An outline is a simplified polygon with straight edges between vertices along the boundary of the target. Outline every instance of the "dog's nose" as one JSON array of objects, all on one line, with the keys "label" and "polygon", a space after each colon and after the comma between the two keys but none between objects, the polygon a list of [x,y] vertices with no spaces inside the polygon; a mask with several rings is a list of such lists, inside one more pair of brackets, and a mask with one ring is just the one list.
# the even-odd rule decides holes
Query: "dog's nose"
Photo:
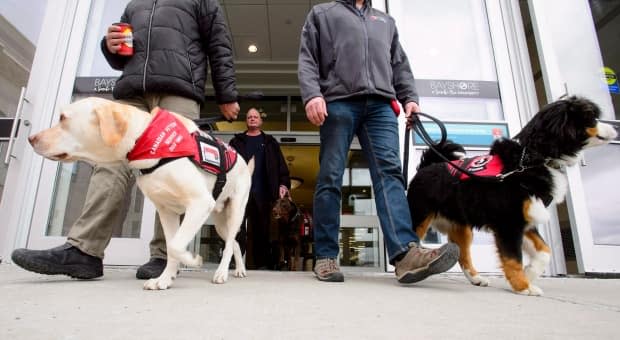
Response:
[{"label": "dog's nose", "polygon": [[38,135],[36,134],[34,135],[32,135],[28,137],[28,140],[31,145],[34,145],[36,142],[38,138]]}]

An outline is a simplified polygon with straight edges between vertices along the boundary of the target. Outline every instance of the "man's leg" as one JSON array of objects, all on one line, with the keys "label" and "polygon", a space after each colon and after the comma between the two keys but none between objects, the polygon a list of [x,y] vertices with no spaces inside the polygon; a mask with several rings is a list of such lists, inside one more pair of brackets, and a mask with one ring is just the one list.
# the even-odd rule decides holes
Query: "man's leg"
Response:
[{"label": "man's leg", "polygon": [[349,149],[353,136],[354,127],[356,123],[356,119],[353,109],[356,104],[342,101],[337,101],[328,104],[327,109],[329,115],[320,129],[320,143],[319,159],[320,167],[314,197],[313,207],[314,235],[316,263],[314,271],[318,279],[322,281],[341,282],[345,279],[340,271],[337,258],[339,250],[338,239],[340,224],[340,211],[342,179]]},{"label": "man's leg", "polygon": [[[158,277],[163,271],[167,262],[166,241],[158,214],[155,220],[154,235],[149,245],[150,251],[150,257],[149,261],[138,268],[135,276],[139,279],[149,279]],[[199,117],[200,111],[200,106],[196,101],[183,97],[170,95],[156,94],[150,94],[145,96],[146,106],[145,110],[150,111],[156,107],[159,107],[175,113],[181,114],[190,119],[195,119]]]},{"label": "man's leg", "polygon": [[457,245],[450,243],[439,249],[433,250],[421,247],[419,239],[413,231],[410,213],[405,193],[406,184],[402,175],[399,150],[398,125],[396,118],[387,100],[369,98],[367,104],[367,110],[363,120],[357,131],[358,138],[369,164],[378,215],[389,257],[389,262],[396,266],[396,275],[401,283],[413,283],[424,279],[430,275],[443,272],[449,269],[457,262],[459,253]]},{"label": "man's leg", "polygon": [[16,249],[11,256],[14,262],[25,269],[43,274],[62,274],[81,279],[89,279],[99,277],[103,275],[102,259],[104,255],[104,251],[110,240],[115,226],[123,223],[126,210],[118,208],[125,203],[128,190],[134,182],[133,177],[125,164],[116,166],[95,166],[90,181],[85,203],[80,216],[71,228],[65,245],[46,250]]},{"label": "man's leg", "polygon": [[272,247],[270,241],[270,205],[267,199],[255,200],[255,208],[249,218],[252,220],[253,228],[253,235],[254,255],[255,265],[256,269],[273,269],[272,262]]},{"label": "man's leg", "polygon": [[95,166],[92,173],[84,206],[80,216],[69,231],[67,242],[87,254],[98,257],[103,258],[105,249],[109,243],[115,226],[122,225],[126,216],[126,209],[120,208],[127,202],[126,196],[130,194],[130,188],[136,182],[130,170],[125,164],[111,166]]},{"label": "man's leg", "polygon": [[261,248],[263,247],[260,242],[262,225],[257,217],[259,213],[258,199],[251,193],[246,206],[246,212],[245,210],[247,225],[247,246],[246,244],[247,260],[246,267],[249,269],[261,269],[265,264],[265,254],[268,250],[268,248]]}]

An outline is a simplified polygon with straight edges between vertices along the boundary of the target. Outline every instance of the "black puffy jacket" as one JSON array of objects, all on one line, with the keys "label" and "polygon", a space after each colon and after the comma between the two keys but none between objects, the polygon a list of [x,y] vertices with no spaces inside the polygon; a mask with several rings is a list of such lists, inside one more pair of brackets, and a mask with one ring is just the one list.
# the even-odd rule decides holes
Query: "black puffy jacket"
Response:
[{"label": "black puffy jacket", "polygon": [[212,81],[214,85],[216,100],[219,104],[237,101],[232,43],[226,22],[218,0],[132,0],[127,6],[120,21],[131,24],[133,29],[133,40],[134,56],[128,57],[110,53],[107,49],[104,38],[101,45],[104,55],[111,66],[115,69],[123,71],[113,91],[114,98],[121,99],[140,96],[147,92],[172,94],[194,99],[200,103],[204,102],[207,65],[210,64]]}]

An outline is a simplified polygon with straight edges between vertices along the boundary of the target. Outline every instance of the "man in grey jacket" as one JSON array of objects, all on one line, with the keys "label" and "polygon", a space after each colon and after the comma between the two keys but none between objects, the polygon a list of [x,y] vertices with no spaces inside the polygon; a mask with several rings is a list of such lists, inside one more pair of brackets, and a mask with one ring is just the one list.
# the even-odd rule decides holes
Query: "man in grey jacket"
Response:
[{"label": "man in grey jacket", "polygon": [[[125,37],[118,25],[111,25],[101,43],[101,49],[109,64],[115,69],[123,71],[114,88],[113,95],[117,101],[149,111],[156,107],[182,114],[191,119],[199,118],[200,106],[204,101],[207,68],[210,67],[216,99],[222,114],[229,119],[236,119],[239,111],[233,61],[232,43],[223,12],[217,0],[133,0],[128,3],[120,21],[132,25],[134,54],[130,56],[121,55],[117,53]],[[103,275],[102,259],[115,227],[123,222],[125,214],[126,195],[135,181],[127,165],[98,165],[94,167],[82,213],[69,231],[67,243],[55,248],[44,250],[16,249],[12,255],[13,262],[25,269],[44,274],[62,274],[81,279],[92,279]],[[147,279],[158,277],[166,266],[166,246],[164,234],[157,217],[154,237],[150,245],[151,259],[137,270],[136,278]]]},{"label": "man in grey jacket", "polygon": [[321,143],[319,157],[320,167],[314,197],[314,235],[316,262],[314,272],[320,281],[341,282],[345,279],[339,268],[337,257],[339,252],[338,239],[342,179],[351,142],[356,134],[369,164],[379,218],[391,264],[395,265],[397,280],[402,283],[418,282],[431,275],[449,270],[458,261],[459,251],[455,244],[449,243],[433,250],[422,247],[418,238],[413,231],[405,194],[406,185],[401,170],[397,117],[391,104],[394,97],[402,104],[407,118],[419,110],[413,76],[406,56],[399,42],[394,20],[390,16],[371,7],[370,0],[338,0],[313,6],[302,29],[298,74],[301,92],[308,120],[319,127]]}]

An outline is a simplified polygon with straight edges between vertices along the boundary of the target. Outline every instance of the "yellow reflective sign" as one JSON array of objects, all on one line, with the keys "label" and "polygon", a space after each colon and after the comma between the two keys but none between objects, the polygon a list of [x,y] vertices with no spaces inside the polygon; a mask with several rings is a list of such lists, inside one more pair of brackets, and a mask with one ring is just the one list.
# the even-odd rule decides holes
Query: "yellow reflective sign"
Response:
[{"label": "yellow reflective sign", "polygon": [[612,69],[608,67],[605,67],[603,68],[607,84],[608,85],[613,85],[617,83],[617,78],[616,74],[613,69]]}]

